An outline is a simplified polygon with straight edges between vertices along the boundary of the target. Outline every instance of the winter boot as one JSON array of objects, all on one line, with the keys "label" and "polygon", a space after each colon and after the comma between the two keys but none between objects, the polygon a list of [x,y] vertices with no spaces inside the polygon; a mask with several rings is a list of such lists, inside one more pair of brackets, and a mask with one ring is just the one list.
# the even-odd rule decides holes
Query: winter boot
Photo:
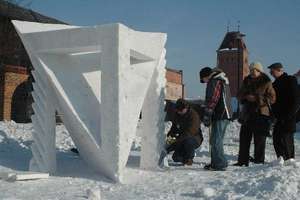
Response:
[{"label": "winter boot", "polygon": [[191,166],[193,164],[193,160],[191,159],[189,159],[185,161],[184,164],[184,165]]}]

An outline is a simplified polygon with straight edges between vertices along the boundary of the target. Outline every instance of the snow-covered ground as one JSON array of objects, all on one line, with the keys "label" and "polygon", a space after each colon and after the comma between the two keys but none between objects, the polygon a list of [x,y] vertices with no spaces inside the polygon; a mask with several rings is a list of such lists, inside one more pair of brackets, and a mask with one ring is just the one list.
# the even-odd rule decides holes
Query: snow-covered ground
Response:
[{"label": "snow-covered ground", "polygon": [[[171,168],[165,171],[145,171],[138,168],[139,160],[139,147],[138,142],[135,144],[128,162],[126,172],[127,178],[124,184],[117,184],[113,183],[107,179],[96,174],[84,163],[80,157],[70,151],[70,148],[74,147],[71,139],[63,126],[57,126],[57,152],[58,168],[57,173],[53,175],[48,179],[11,182],[0,179],[0,200],[5,200],[21,199],[34,200],[38,199],[47,200],[67,200],[88,199],[88,190],[101,192],[101,199],[115,200],[134,199],[138,200],[143,199],[163,200],[174,199],[180,200],[191,199],[286,199],[299,199],[300,191],[300,162],[282,166],[271,164],[276,159],[270,137],[267,141],[266,158],[267,164],[263,165],[250,164],[249,168],[243,167],[237,167],[229,166],[227,171],[221,172],[207,171],[203,170],[203,165],[210,161],[208,149],[207,130],[204,131],[205,141],[203,145],[197,150],[197,154],[194,165],[190,167],[176,166],[170,159]],[[32,142],[31,136],[32,124],[17,124],[13,122],[0,122],[0,172],[17,171],[24,171],[28,170],[29,161],[31,157],[30,145]],[[230,164],[236,163],[238,147],[238,135],[239,127],[238,123],[232,123],[228,129],[225,140],[225,152]],[[296,152],[297,160],[300,153],[300,133],[296,133]]]}]

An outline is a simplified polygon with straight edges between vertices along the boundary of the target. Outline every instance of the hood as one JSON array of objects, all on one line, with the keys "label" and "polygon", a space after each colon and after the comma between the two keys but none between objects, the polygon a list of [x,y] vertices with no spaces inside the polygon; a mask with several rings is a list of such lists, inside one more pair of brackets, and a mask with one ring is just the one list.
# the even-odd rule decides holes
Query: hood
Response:
[{"label": "hood", "polygon": [[216,79],[223,80],[227,86],[229,83],[229,79],[227,78],[225,73],[220,69],[215,69],[214,72],[216,74],[211,77],[214,79]]}]

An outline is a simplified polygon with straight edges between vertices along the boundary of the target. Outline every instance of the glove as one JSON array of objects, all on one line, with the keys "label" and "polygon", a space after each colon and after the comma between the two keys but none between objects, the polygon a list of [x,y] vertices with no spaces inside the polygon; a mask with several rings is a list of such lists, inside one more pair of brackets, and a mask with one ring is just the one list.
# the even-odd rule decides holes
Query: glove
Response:
[{"label": "glove", "polygon": [[170,145],[176,142],[176,137],[168,136],[166,139],[166,144]]}]

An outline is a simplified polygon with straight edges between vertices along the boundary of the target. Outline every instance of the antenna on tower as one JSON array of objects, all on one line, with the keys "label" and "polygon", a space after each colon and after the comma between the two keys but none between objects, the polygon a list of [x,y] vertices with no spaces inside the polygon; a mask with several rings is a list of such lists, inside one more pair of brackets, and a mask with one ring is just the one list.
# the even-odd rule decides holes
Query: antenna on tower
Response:
[{"label": "antenna on tower", "polygon": [[229,32],[230,24],[230,20],[228,20],[227,23],[227,32]]},{"label": "antenna on tower", "polygon": [[237,27],[239,33],[240,30],[240,20],[237,21]]}]

